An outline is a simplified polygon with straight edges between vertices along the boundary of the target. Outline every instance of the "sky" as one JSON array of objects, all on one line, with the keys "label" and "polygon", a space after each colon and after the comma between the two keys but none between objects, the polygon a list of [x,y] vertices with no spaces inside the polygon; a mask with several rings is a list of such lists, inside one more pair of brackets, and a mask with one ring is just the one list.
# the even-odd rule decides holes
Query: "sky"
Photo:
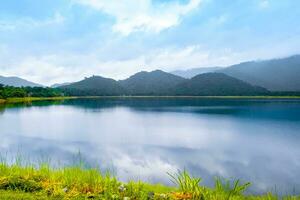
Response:
[{"label": "sky", "polygon": [[288,56],[300,53],[300,1],[296,0],[41,0],[2,0],[0,6],[0,75],[7,76],[18,76],[28,80],[46,85],[58,83],[78,81],[86,77],[94,75],[99,75],[116,79],[123,79],[139,71],[160,69],[166,71],[181,70],[198,67],[226,66],[244,61],[268,59]]}]

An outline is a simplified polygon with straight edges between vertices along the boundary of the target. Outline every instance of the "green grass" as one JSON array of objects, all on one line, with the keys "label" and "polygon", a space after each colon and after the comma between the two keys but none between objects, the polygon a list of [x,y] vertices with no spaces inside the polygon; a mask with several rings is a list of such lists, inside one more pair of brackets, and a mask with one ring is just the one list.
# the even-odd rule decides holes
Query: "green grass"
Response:
[{"label": "green grass", "polygon": [[4,99],[0,99],[0,104],[9,104],[20,103],[24,103],[36,101],[58,101],[62,100],[75,99],[79,97],[25,97],[23,98],[12,98]]},{"label": "green grass", "polygon": [[[86,169],[79,166],[58,168],[56,169],[52,168],[47,165],[43,165],[36,167],[30,165],[26,166],[22,166],[18,164],[10,165],[3,162],[0,165],[0,199],[93,199],[140,200],[146,200],[150,199],[159,200],[181,200],[185,199],[218,200],[237,200],[246,199],[253,200],[260,199],[271,200],[280,199],[276,195],[268,194],[259,196],[251,195],[245,195],[244,193],[250,185],[250,183],[242,183],[238,180],[232,181],[217,178],[215,182],[215,188],[210,188],[206,187],[201,184],[201,179],[192,177],[185,171],[174,174],[169,174],[170,180],[176,185],[172,187],[160,185],[155,185],[143,182],[133,181],[123,183],[109,173],[102,173],[96,169]],[[287,196],[282,198],[288,200],[300,199],[300,197],[292,196]]]},{"label": "green grass", "polygon": [[60,100],[73,99],[77,97],[26,97],[24,98],[9,98],[5,100],[5,103],[15,103],[30,102],[35,101],[52,100]]},{"label": "green grass", "polygon": [[84,97],[32,97],[16,98],[0,99],[0,104],[4,104],[5,103],[10,104],[19,103],[23,103],[35,101],[40,101],[57,100],[78,99],[91,99],[112,98],[192,98],[205,99],[209,98],[214,99],[300,99],[300,96],[88,96]]}]

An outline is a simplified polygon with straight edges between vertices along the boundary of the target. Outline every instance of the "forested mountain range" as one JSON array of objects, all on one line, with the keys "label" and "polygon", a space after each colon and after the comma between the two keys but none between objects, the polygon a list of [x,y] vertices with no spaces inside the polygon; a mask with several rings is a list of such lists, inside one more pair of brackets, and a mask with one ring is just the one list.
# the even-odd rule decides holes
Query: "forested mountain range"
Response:
[{"label": "forested mountain range", "polygon": [[244,81],[249,83],[253,85],[257,85],[265,88],[272,91],[300,91],[300,55],[296,55],[284,58],[267,60],[251,61],[220,68],[218,67],[200,68],[196,68],[184,70],[174,71],[170,73],[181,76],[185,78],[191,78],[197,75],[208,72],[220,72]]},{"label": "forested mountain range", "polygon": [[129,93],[127,94],[138,95],[162,95],[167,94],[170,90],[170,89],[186,80],[186,79],[160,70],[156,70],[151,72],[147,72],[143,71],[135,74],[127,79],[119,81],[119,84]]},{"label": "forested mountain range", "polygon": [[[291,95],[300,91],[300,55],[291,56],[291,57],[261,61],[256,61],[246,62],[224,68],[213,68],[195,69],[175,72],[182,75],[183,77],[170,73],[165,72],[161,70],[156,70],[149,72],[143,71],[135,74],[126,79],[118,81],[110,78],[106,78],[99,76],[93,76],[74,83],[55,84],[54,86],[63,91],[66,95],[79,96],[102,96],[139,95],[210,95],[258,95],[269,94],[269,90],[276,94],[285,94],[289,91]],[[0,76],[0,84],[17,87],[41,87],[41,85],[16,77],[6,77]],[[199,73],[192,77],[193,73]],[[214,71],[206,73],[208,71]]]},{"label": "forested mountain range", "polygon": [[218,71],[247,82],[253,85],[256,85],[267,88],[268,90],[275,91],[300,91],[300,55],[297,55],[286,58],[268,60],[262,61],[256,61],[246,62],[235,65],[233,65]]},{"label": "forested mountain range", "polygon": [[112,96],[116,95],[117,96],[122,95],[126,95],[127,91],[115,80],[109,78],[105,78],[100,76],[93,76],[89,78],[85,78],[84,80],[67,85],[59,87],[57,87],[65,91],[68,95],[77,96]]},{"label": "forested mountain range", "polygon": [[136,95],[140,96],[145,95],[171,96],[175,95],[186,96],[213,96],[246,95],[267,95],[269,92],[265,89],[257,86],[253,86],[245,82],[221,73],[207,73],[198,75],[190,79],[185,79],[160,70],[156,70],[151,72],[140,72],[127,79],[120,81],[116,81],[112,79],[108,79],[101,77],[94,76],[66,86],[60,87],[62,89],[69,95],[74,96],[84,96],[89,95],[102,96],[111,95],[115,96],[130,95]]}]

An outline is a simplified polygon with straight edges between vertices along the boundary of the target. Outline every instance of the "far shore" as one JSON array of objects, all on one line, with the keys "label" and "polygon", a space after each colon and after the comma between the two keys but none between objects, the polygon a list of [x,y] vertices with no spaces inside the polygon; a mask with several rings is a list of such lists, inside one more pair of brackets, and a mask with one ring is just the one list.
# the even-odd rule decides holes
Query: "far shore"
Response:
[{"label": "far shore", "polygon": [[300,96],[74,96],[66,97],[68,96],[64,97],[32,97],[16,98],[0,99],[0,104],[4,104],[23,103],[37,101],[51,101],[75,99],[92,99],[111,98],[186,98],[205,99],[209,99],[207,98],[216,99],[300,99]]},{"label": "far shore", "polygon": [[12,98],[4,99],[0,99],[0,104],[6,104],[19,103],[23,103],[37,101],[46,101],[51,100],[55,101],[57,100],[61,100],[74,99],[79,97],[25,97],[23,98]]}]

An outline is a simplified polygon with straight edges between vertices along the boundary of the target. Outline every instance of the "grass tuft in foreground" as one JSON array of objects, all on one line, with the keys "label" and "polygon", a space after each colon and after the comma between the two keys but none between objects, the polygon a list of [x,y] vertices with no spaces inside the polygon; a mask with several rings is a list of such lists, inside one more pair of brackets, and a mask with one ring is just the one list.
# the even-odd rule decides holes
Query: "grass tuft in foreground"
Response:
[{"label": "grass tuft in foreground", "polygon": [[[117,180],[117,178],[108,173],[103,174],[98,169],[85,169],[79,166],[54,169],[46,165],[42,165],[38,168],[33,166],[8,165],[5,163],[0,163],[0,199],[92,199],[139,200],[174,200],[195,199],[204,200],[208,199],[217,200],[232,200],[247,199],[251,200],[260,199],[271,200],[280,198],[271,194],[259,196],[249,195],[244,194],[245,190],[250,186],[250,183],[242,183],[238,180],[234,181],[223,180],[219,178],[215,179],[215,188],[209,188],[201,185],[201,179],[192,177],[185,171],[174,174],[169,174],[171,180],[177,187],[170,187],[162,185],[154,185],[142,182],[136,182],[132,181],[127,183],[123,183]],[[300,198],[295,196],[287,196],[283,199],[295,200]]]}]

